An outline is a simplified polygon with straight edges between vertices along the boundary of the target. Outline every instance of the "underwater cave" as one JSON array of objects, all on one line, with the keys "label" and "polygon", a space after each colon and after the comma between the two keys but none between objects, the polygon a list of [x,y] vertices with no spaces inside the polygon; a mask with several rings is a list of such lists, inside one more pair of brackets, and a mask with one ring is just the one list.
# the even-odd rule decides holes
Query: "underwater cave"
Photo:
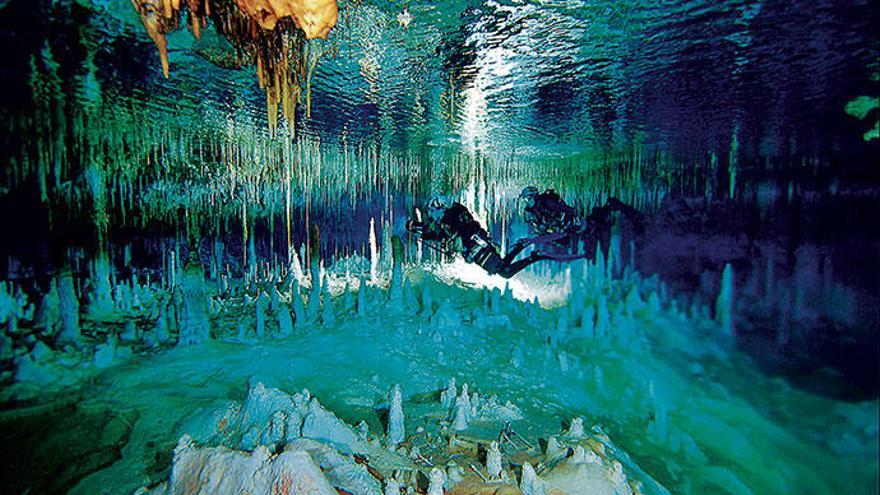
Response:
[{"label": "underwater cave", "polygon": [[880,9],[877,1],[640,0],[0,0],[0,234],[0,494],[165,495],[693,495],[878,495],[880,375]]}]

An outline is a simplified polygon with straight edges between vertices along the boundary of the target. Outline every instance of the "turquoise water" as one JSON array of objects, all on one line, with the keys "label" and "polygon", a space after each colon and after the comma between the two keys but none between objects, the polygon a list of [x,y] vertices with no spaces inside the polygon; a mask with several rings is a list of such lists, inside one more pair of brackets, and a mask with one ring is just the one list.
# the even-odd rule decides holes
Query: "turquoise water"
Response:
[{"label": "turquoise water", "polygon": [[[168,76],[146,2],[117,0],[0,1],[3,91],[0,100],[0,414],[2,493],[162,493],[183,462],[174,447],[185,433],[203,450],[222,445],[251,455],[254,446],[210,432],[213,419],[243,404],[257,379],[290,395],[307,387],[324,406],[352,426],[364,420],[380,448],[373,459],[398,458],[387,446],[383,411],[390,386],[401,384],[409,439],[419,427],[449,442],[451,417],[434,399],[450,379],[515,406],[522,415],[511,426],[535,447],[503,454],[514,494],[526,459],[543,479],[578,479],[546,451],[550,435],[576,445],[561,432],[581,416],[605,468],[620,462],[629,484],[613,493],[876,494],[878,483],[878,238],[873,212],[878,211],[878,9],[874,2],[688,1],[343,1],[327,38],[309,40],[290,18],[267,30],[230,0],[188,2],[158,21],[167,46]],[[464,205],[500,254],[531,235],[520,191],[554,189],[581,219],[614,198],[637,210],[640,224],[613,214],[607,228],[572,243],[579,261],[543,261],[505,281],[458,254],[443,254],[406,228],[434,198]],[[460,436],[482,445],[463,457],[477,463],[506,423],[495,417],[473,422]],[[404,452],[407,472],[422,472],[424,493],[431,468],[416,453]],[[485,484],[474,468],[457,494]],[[441,447],[437,459],[453,459],[452,447]],[[550,249],[540,243],[524,254]]]}]

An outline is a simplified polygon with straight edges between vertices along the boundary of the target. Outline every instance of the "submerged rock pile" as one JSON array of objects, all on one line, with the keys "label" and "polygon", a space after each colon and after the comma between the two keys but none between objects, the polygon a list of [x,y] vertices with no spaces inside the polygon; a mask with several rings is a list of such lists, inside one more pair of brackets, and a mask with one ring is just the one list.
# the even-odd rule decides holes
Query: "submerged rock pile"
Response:
[{"label": "submerged rock pile", "polygon": [[[185,423],[174,453],[169,479],[154,486],[141,488],[136,495],[197,495],[213,493],[257,493],[327,495],[338,493],[357,495],[397,495],[402,492],[441,495],[474,495],[486,493],[518,495],[630,495],[643,493],[642,483],[629,478],[622,462],[615,457],[616,448],[598,426],[589,434],[584,431],[582,418],[575,418],[563,436],[565,444],[551,436],[541,450],[511,430],[509,415],[494,418],[504,425],[496,439],[469,435],[446,420],[429,420],[408,437],[404,434],[403,393],[397,384],[389,392],[389,418],[385,439],[371,434],[365,422],[353,428],[327,409],[307,390],[291,395],[253,379],[243,404],[232,402],[210,412],[202,411]],[[428,405],[432,410],[449,411],[450,396],[455,396],[457,416],[463,407],[479,411],[481,399],[477,393],[469,394],[466,384],[457,396],[453,379],[440,393],[442,402]],[[667,493],[652,481],[650,493]],[[428,411],[420,420],[444,416]],[[507,409],[518,410],[508,402]],[[498,402],[486,399],[487,404]]]}]

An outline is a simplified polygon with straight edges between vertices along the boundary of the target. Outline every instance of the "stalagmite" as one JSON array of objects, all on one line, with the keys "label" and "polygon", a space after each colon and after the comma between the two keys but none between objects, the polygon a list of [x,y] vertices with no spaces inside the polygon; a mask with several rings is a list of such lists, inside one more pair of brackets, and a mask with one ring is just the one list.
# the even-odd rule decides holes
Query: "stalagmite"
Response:
[{"label": "stalagmite", "polygon": [[370,280],[374,285],[378,280],[378,275],[379,257],[375,227],[375,218],[370,218],[369,235]]},{"label": "stalagmite", "polygon": [[585,432],[583,422],[583,418],[579,417],[574,417],[571,421],[569,428],[565,434],[566,437],[575,438],[581,438],[585,436]]},{"label": "stalagmite", "polygon": [[466,408],[469,412],[471,406],[471,402],[469,392],[469,387],[467,383],[464,383],[461,390],[460,396],[459,396],[463,404]]},{"label": "stalagmite", "polygon": [[440,395],[440,400],[443,407],[448,409],[454,406],[457,395],[456,381],[455,377],[451,377],[448,383],[447,388],[442,391]]},{"label": "stalagmite", "polygon": [[307,320],[310,322],[315,322],[317,321],[322,309],[321,300],[322,291],[320,285],[321,278],[318,276],[315,277],[318,287],[313,287],[309,294],[308,305],[306,310]]},{"label": "stalagmite", "polygon": [[79,304],[74,290],[72,272],[68,269],[63,269],[58,278],[59,308],[61,320],[61,331],[57,339],[57,343],[75,343],[79,341],[81,337],[80,328],[80,323]]},{"label": "stalagmite", "polygon": [[113,364],[116,352],[117,344],[117,339],[114,333],[108,336],[108,337],[106,342],[97,346],[94,358],[95,367],[101,369],[109,367]]},{"label": "stalagmite", "polygon": [[530,463],[527,462],[523,464],[522,472],[522,476],[520,484],[520,489],[523,495],[546,495],[546,490],[544,482],[538,476]]},{"label": "stalagmite", "polygon": [[452,425],[452,429],[458,431],[463,431],[468,429],[469,413],[469,403],[463,395],[456,398],[454,409],[454,417]]},{"label": "stalagmite", "polygon": [[502,464],[501,451],[500,453],[498,442],[491,441],[486,456],[486,469],[492,479],[500,479],[502,470]]},{"label": "stalagmite", "polygon": [[402,272],[403,245],[399,237],[395,236],[390,241],[392,248],[390,251],[392,269],[391,284],[389,290],[389,304],[396,309],[403,310],[404,298],[402,288],[403,281]]},{"label": "stalagmite", "polygon": [[596,337],[602,337],[609,334],[611,325],[609,311],[606,298],[604,294],[601,294],[597,305],[596,318],[596,322],[594,331]]},{"label": "stalagmite", "polygon": [[90,268],[90,273],[92,286],[92,290],[89,295],[88,312],[93,318],[100,319],[104,319],[112,317],[115,309],[112,294],[111,278],[113,274],[111,263],[106,253],[101,251],[92,262]]},{"label": "stalagmite", "polygon": [[394,385],[390,392],[388,424],[387,435],[389,444],[395,446],[403,442],[405,438],[404,415],[402,404],[402,397],[401,390],[399,385]]},{"label": "stalagmite", "polygon": [[304,278],[304,273],[300,259],[295,250],[291,245],[289,253],[290,260],[289,265],[289,273],[300,286],[303,282]]},{"label": "stalagmite", "polygon": [[182,301],[179,310],[179,331],[178,346],[183,346],[203,343],[210,339],[211,323],[208,316],[208,297],[205,291],[204,273],[200,264],[195,260],[191,260],[185,268],[179,288]]},{"label": "stalagmite", "polygon": [[717,324],[721,327],[722,331],[725,335],[734,335],[734,285],[733,270],[731,265],[727,263],[724,268],[721,279],[721,289],[715,304],[715,319]]},{"label": "stalagmite", "polygon": [[159,314],[153,326],[152,331],[146,334],[144,340],[147,345],[159,345],[168,341],[170,337],[168,329],[168,323],[167,304],[164,302],[159,302]]},{"label": "stalagmite", "polygon": [[356,307],[357,315],[362,318],[367,316],[367,300],[366,293],[367,291],[366,280],[362,280],[359,286],[357,294],[356,303]]},{"label": "stalagmite", "polygon": [[437,310],[431,319],[431,323],[439,330],[451,330],[454,332],[458,331],[461,326],[462,320],[461,315],[453,308],[452,304],[448,299],[444,299],[439,305]]},{"label": "stalagmite", "polygon": [[323,326],[330,328],[334,327],[336,324],[336,315],[333,300],[328,286],[325,286],[322,299],[321,321]]},{"label": "stalagmite", "polygon": [[277,313],[277,317],[279,328],[279,336],[283,337],[287,337],[293,334],[293,320],[291,317],[290,311],[285,304],[282,303]]},{"label": "stalagmite", "polygon": [[569,370],[569,365],[568,356],[565,351],[560,351],[557,356],[557,360],[559,365],[560,371],[565,375]]},{"label": "stalagmite", "polygon": [[38,328],[41,328],[46,335],[54,336],[59,329],[61,316],[60,309],[60,300],[58,290],[58,277],[54,277],[50,282],[49,288],[43,297],[37,312],[35,324]]},{"label": "stalagmite", "polygon": [[517,344],[511,353],[510,363],[515,369],[519,369],[523,366],[525,357],[522,345]]},{"label": "stalagmite", "polygon": [[545,459],[549,462],[561,458],[565,456],[565,450],[564,450],[554,435],[548,438],[545,450]]},{"label": "stalagmite", "polygon": [[298,289],[294,289],[292,296],[293,308],[294,324],[298,326],[304,325],[307,321],[308,317],[308,314],[304,305],[302,296]]},{"label": "stalagmite", "polygon": [[592,305],[585,305],[582,310],[580,326],[582,334],[589,337],[594,337],[596,311]]},{"label": "stalagmite", "polygon": [[430,473],[429,480],[429,484],[428,488],[427,495],[444,495],[444,491],[443,486],[445,482],[445,474],[441,468],[433,467]]},{"label": "stalagmite", "polygon": [[450,489],[454,489],[455,485],[464,481],[464,474],[462,468],[453,461],[448,461],[446,468],[446,486],[450,488]]},{"label": "stalagmite", "polygon": [[431,293],[430,286],[426,283],[423,288],[421,302],[421,315],[430,317],[433,313],[433,302]]},{"label": "stalagmite", "polygon": [[269,303],[269,298],[264,291],[260,291],[255,304],[256,318],[256,326],[255,330],[257,338],[261,339],[265,338],[266,330],[267,311]]}]

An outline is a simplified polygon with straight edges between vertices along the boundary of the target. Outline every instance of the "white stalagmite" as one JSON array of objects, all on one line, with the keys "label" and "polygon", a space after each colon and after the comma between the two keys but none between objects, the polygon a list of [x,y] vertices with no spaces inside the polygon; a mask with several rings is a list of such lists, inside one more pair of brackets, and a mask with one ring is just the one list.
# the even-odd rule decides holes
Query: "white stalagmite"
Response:
[{"label": "white stalagmite", "polygon": [[444,495],[444,491],[443,486],[445,482],[445,474],[442,469],[435,467],[430,471],[429,481],[429,485],[427,495]]},{"label": "white stalagmite", "polygon": [[466,398],[466,395],[461,395],[455,399],[454,413],[454,417],[452,425],[452,429],[458,431],[463,431],[468,428],[469,416],[469,402]]},{"label": "white stalagmite", "polygon": [[511,353],[510,363],[516,370],[523,366],[525,357],[524,355],[523,346],[518,343],[514,348]]},{"label": "white stalagmite", "polygon": [[73,284],[73,277],[70,269],[63,269],[58,277],[59,310],[61,319],[61,331],[58,337],[58,343],[76,343],[81,339],[80,326],[79,304],[76,295]]},{"label": "white stalagmite", "polygon": [[565,451],[562,447],[554,435],[548,438],[545,451],[545,458],[550,461],[561,458],[565,456]]},{"label": "white stalagmite", "polygon": [[396,384],[392,388],[390,392],[389,407],[389,413],[387,435],[389,444],[396,446],[404,441],[405,437],[404,414],[402,404],[402,395],[400,385]]},{"label": "white stalagmite", "polygon": [[523,466],[522,471],[522,476],[520,484],[520,489],[523,495],[546,495],[545,483],[538,476],[530,463],[526,462]]},{"label": "white stalagmite", "polygon": [[469,392],[469,387],[467,383],[464,383],[462,387],[460,397],[465,408],[470,411],[471,403]]},{"label": "white stalagmite", "polygon": [[569,428],[565,434],[566,437],[575,438],[581,438],[585,436],[585,432],[583,422],[583,418],[579,417],[574,417],[571,421]]},{"label": "white stalagmite", "polygon": [[455,377],[451,377],[449,381],[446,389],[441,392],[440,397],[440,401],[444,408],[451,408],[455,403],[456,398],[457,394],[457,390]]},{"label": "white stalagmite", "polygon": [[733,323],[734,311],[734,276],[731,264],[727,263],[723,270],[721,280],[721,290],[716,300],[715,309],[715,319],[725,335],[734,335],[734,327]]},{"label": "white stalagmite", "polygon": [[446,475],[447,479],[446,486],[452,489],[455,485],[464,481],[465,480],[463,470],[453,461],[448,461],[446,468]]},{"label": "white stalagmite", "polygon": [[392,232],[391,228],[393,220],[389,214],[389,219],[384,221],[382,233],[383,238],[382,243],[382,249],[380,253],[380,264],[379,268],[382,273],[390,275],[393,269],[393,262],[392,258],[393,254],[392,239]]},{"label": "white stalagmite", "polygon": [[[416,240],[416,264],[420,266],[423,258],[423,245],[421,237],[417,235]],[[420,210],[417,208],[414,209],[414,215],[417,223],[422,223],[422,216]]]},{"label": "white stalagmite", "polygon": [[375,227],[375,218],[370,218],[369,237],[370,270],[370,281],[375,284],[378,280],[378,273],[379,257]]},{"label": "white stalagmite", "polygon": [[489,446],[486,457],[486,468],[489,475],[492,479],[498,479],[501,477],[502,465],[502,459],[498,444],[496,441],[492,441]]},{"label": "white stalagmite", "polygon": [[93,285],[93,289],[89,297],[88,312],[95,318],[102,319],[111,316],[114,311],[111,280],[112,274],[112,267],[107,254],[101,251],[91,263],[91,281]]},{"label": "white stalagmite", "polygon": [[584,447],[578,444],[575,448],[573,453],[569,460],[569,462],[576,464],[587,464],[589,460],[587,453]]},{"label": "white stalagmite", "polygon": [[290,264],[289,268],[291,276],[296,280],[298,284],[302,284],[304,280],[305,276],[300,259],[296,251],[292,246],[289,249]]}]

